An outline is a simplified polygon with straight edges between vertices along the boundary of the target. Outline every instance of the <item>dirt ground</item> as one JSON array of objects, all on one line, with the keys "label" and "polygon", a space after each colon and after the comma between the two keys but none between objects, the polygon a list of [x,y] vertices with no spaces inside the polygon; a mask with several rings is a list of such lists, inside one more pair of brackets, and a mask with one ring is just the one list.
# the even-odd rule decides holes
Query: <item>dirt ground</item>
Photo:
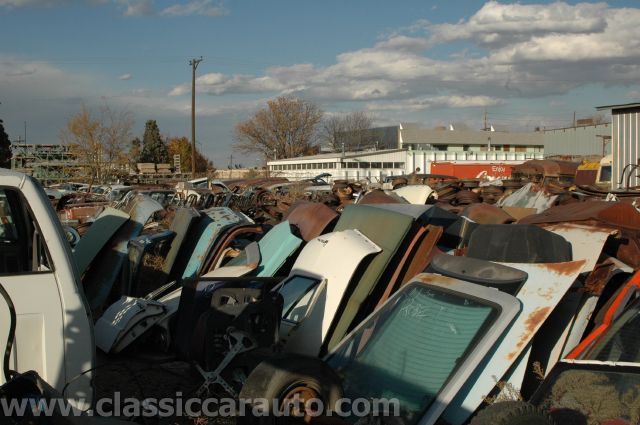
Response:
[{"label": "dirt ground", "polygon": [[[121,401],[130,398],[141,400],[149,398],[158,399],[166,398],[175,399],[179,393],[183,400],[193,397],[203,380],[191,365],[182,361],[137,359],[115,356],[107,356],[98,352],[98,367],[94,373],[94,381],[96,393],[96,400],[103,398],[114,400],[117,392]],[[181,417],[174,416],[158,418],[121,418],[144,424],[165,425],[235,425],[235,419],[231,418]]]}]

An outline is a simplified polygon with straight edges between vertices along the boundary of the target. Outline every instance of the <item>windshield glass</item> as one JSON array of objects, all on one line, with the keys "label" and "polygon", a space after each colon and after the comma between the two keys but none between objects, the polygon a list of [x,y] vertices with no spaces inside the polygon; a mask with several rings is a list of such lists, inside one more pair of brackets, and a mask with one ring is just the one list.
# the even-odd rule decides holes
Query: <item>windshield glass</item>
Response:
[{"label": "windshield glass", "polygon": [[582,358],[590,360],[626,362],[632,362],[636,363],[640,362],[640,334],[640,300],[637,300],[617,319],[598,342]]},{"label": "windshield glass", "polygon": [[360,397],[398,399],[400,406],[400,414],[405,423],[414,423],[420,418],[420,414],[429,407],[448,379],[462,362],[467,353],[481,336],[497,312],[497,308],[472,298],[417,284],[411,284],[374,314],[367,322],[329,357],[328,362],[343,379],[345,397],[352,399]]},{"label": "windshield glass", "polygon": [[305,317],[307,309],[311,301],[320,281],[318,279],[314,279],[302,276],[294,276],[283,284],[283,286],[277,291],[283,296],[284,304],[282,317],[286,320],[293,322],[299,322]]}]

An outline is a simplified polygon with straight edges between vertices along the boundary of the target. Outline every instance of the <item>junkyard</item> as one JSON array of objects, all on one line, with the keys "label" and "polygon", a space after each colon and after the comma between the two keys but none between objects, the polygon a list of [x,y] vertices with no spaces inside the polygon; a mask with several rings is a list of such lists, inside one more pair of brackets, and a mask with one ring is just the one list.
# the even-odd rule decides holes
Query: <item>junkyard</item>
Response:
[{"label": "junkyard", "polygon": [[[582,178],[579,163],[535,159],[517,166],[509,179],[470,179],[415,174],[383,183],[314,180],[293,182],[269,177],[230,181],[203,179],[175,184],[102,187],[100,191],[71,189],[59,197],[32,178],[16,172],[2,171],[2,291],[11,314],[2,336],[8,340],[4,363],[4,398],[65,398],[81,412],[95,412],[95,400],[172,398],[278,400],[270,411],[281,412],[293,400],[319,399],[328,407],[341,398],[394,399],[400,404],[396,419],[404,423],[455,424],[638,423],[640,409],[637,322],[640,213],[633,188],[611,191],[595,184],[575,184]],[[155,417],[158,423],[206,421],[206,417],[175,414]],[[297,420],[329,421],[306,406],[297,410]],[[111,402],[109,414],[132,420],[129,415]],[[236,420],[252,423],[262,418],[248,414]]]}]

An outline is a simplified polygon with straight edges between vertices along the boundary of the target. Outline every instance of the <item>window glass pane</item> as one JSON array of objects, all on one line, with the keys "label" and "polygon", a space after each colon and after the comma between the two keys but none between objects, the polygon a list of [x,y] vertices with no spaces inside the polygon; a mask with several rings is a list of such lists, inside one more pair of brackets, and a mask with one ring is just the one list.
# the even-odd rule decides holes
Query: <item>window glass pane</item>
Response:
[{"label": "window glass pane", "polygon": [[300,320],[305,316],[307,308],[320,281],[316,279],[300,276],[294,276],[283,285],[278,291],[283,297],[284,302],[283,307],[283,318],[287,320],[296,322]]},{"label": "window glass pane", "polygon": [[633,305],[626,310],[612,325],[586,356],[586,360],[612,361],[621,362],[640,362],[640,334],[640,301],[636,301]]},{"label": "window glass pane", "polygon": [[400,412],[405,424],[415,423],[423,412],[433,401],[449,377],[463,361],[463,357],[487,322],[494,319],[495,308],[473,299],[418,285],[408,288],[392,302],[386,304],[337,351],[327,361],[343,379],[345,397],[352,399],[359,397],[370,398],[397,398],[400,402]]},{"label": "window glass pane", "polygon": [[610,165],[606,165],[608,166],[603,166],[601,167],[600,178],[600,182],[607,182],[611,181],[612,170],[612,166]]},{"label": "window glass pane", "polygon": [[13,213],[5,192],[4,190],[0,190],[0,242],[5,243],[11,243],[17,241],[18,237],[17,227]]},{"label": "window glass pane", "polygon": [[0,274],[26,274],[38,272],[45,272],[51,270],[51,265],[46,245],[44,239],[41,235],[35,236],[37,227],[23,197],[17,191],[9,189],[0,189]]}]

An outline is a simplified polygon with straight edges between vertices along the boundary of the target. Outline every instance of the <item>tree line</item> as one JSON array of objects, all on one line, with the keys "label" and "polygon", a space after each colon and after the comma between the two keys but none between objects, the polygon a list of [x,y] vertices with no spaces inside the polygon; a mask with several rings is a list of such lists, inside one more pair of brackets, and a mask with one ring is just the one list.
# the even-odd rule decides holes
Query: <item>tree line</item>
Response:
[{"label": "tree line", "polygon": [[377,136],[371,129],[373,122],[372,116],[360,111],[343,114],[325,114],[319,106],[310,101],[288,96],[282,96],[267,102],[266,106],[257,111],[252,117],[236,125],[234,132],[234,140],[235,148],[244,153],[259,153],[267,159],[282,159],[317,154],[323,145],[334,152],[361,150],[375,146]]},{"label": "tree line", "polygon": [[12,156],[11,147],[11,143],[9,137],[4,128],[4,124],[2,120],[0,120],[0,168],[11,168],[11,160]]},{"label": "tree line", "polygon": [[[137,163],[168,163],[173,165],[173,156],[180,154],[180,172],[191,172],[191,142],[185,137],[165,137],[161,133],[156,120],[147,120],[142,138],[133,136],[132,131],[134,123],[131,111],[125,110],[116,110],[104,104],[97,112],[83,106],[82,110],[69,119],[60,134],[61,143],[66,144],[86,170],[93,181],[102,182],[111,180],[132,170],[137,170]],[[196,172],[204,172],[213,169],[213,163],[196,149]]]}]

